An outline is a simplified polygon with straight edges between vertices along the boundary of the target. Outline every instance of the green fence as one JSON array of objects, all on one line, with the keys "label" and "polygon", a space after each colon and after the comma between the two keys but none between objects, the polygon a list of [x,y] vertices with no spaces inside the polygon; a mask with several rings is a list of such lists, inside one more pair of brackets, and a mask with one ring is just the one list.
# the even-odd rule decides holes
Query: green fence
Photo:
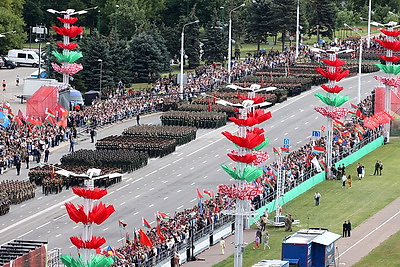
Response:
[{"label": "green fence", "polygon": [[[284,194],[280,201],[282,205],[292,200],[307,191],[311,188],[325,180],[325,172],[321,172],[307,180],[302,183]],[[384,137],[382,136],[375,140],[343,159],[334,164],[337,166],[343,164],[346,166],[351,164],[357,161],[380,146],[383,145]],[[256,211],[257,214],[250,220],[250,223],[253,224],[255,220],[259,220],[260,217],[264,212],[267,207],[270,212],[275,211],[276,207],[276,201],[274,200],[257,210]]]}]

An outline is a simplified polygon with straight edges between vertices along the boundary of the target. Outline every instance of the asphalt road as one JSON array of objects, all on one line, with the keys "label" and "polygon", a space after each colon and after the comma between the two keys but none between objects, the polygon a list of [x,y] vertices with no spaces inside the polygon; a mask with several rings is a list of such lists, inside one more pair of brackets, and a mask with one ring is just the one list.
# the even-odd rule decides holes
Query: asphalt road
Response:
[{"label": "asphalt road", "polygon": [[[154,213],[158,211],[172,214],[196,204],[196,188],[216,190],[217,185],[224,183],[232,183],[229,176],[220,168],[221,164],[233,165],[226,155],[234,146],[220,132],[227,131],[234,132],[237,128],[233,123],[215,130],[198,130],[197,138],[190,143],[179,147],[174,153],[163,158],[151,159],[146,167],[125,175],[121,183],[108,188],[109,194],[101,200],[105,203],[114,205],[116,212],[105,222],[99,226],[95,225],[93,233],[106,238],[109,245],[118,247],[123,239],[118,224],[118,220],[122,220],[128,224],[127,229],[132,232],[134,227],[142,228],[141,218],[144,217],[154,226]],[[77,225],[68,218],[63,204],[68,201],[78,204],[82,201],[70,191],[64,191],[60,194],[45,196],[38,189],[36,198],[25,202],[21,205],[13,206],[9,214],[0,217],[0,244],[16,238],[39,240],[47,240],[50,248],[62,248],[63,253],[77,254],[69,240],[69,236],[80,236],[82,229],[82,224]],[[311,131],[318,130],[327,121],[312,108],[325,105],[313,95],[324,90],[316,86],[313,89],[271,108],[272,118],[262,125],[270,142],[266,149],[273,158],[272,147],[279,147],[283,145],[283,138],[290,138],[291,150],[295,150],[311,138]],[[356,102],[357,88],[357,77],[350,77],[339,84],[344,87],[343,94],[349,95],[351,104]],[[135,124],[134,120],[113,125],[98,132],[98,138],[121,133],[123,129]],[[367,74],[362,76],[362,99],[378,84],[373,78],[373,74]],[[68,153],[68,145],[63,146],[50,153],[50,163],[56,163],[63,154]],[[142,117],[141,124],[159,124],[159,113]],[[94,144],[90,143],[89,136],[83,136],[76,146],[76,149],[85,148],[94,149]],[[0,177],[0,179],[15,178],[15,170],[11,170]],[[26,177],[27,170],[23,169],[22,177]],[[343,107],[351,107],[348,102]]]}]

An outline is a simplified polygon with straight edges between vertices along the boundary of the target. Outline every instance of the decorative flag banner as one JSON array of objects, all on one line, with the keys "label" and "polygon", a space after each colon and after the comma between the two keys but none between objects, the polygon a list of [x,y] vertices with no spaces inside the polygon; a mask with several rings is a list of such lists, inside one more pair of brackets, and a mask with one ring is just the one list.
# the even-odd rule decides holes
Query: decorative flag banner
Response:
[{"label": "decorative flag banner", "polygon": [[73,187],[72,189],[74,193],[80,197],[85,197],[85,198],[97,200],[107,195],[107,190],[105,189],[96,188],[92,189],[85,189],[81,187]]},{"label": "decorative flag banner", "polygon": [[161,231],[161,229],[160,225],[157,225],[157,233],[162,243],[163,242],[165,241],[165,237],[163,235]]},{"label": "decorative flag banner", "polygon": [[274,146],[273,149],[274,154],[279,156],[280,154],[280,153]]},{"label": "decorative flag banner", "polygon": [[331,60],[325,59],[321,59],[324,63],[330,66],[335,67],[340,67],[346,63],[345,61],[340,59],[336,58],[337,59],[333,61]]},{"label": "decorative flag banner", "polygon": [[119,227],[123,229],[126,229],[124,228],[128,225],[127,224],[122,222],[122,221],[119,220],[118,223],[119,223]]},{"label": "decorative flag banner", "polygon": [[46,114],[54,118],[56,117],[56,116],[55,112],[51,110],[48,108],[46,108],[45,113]]},{"label": "decorative flag banner", "polygon": [[63,23],[68,23],[73,24],[78,21],[78,18],[76,17],[65,18],[57,17],[58,20]]},{"label": "decorative flag banner", "polygon": [[83,67],[81,64],[73,63],[66,63],[61,66],[56,63],[52,62],[51,65],[56,72],[60,73],[64,73],[69,75],[73,75],[83,69]]},{"label": "decorative flag banner", "polygon": [[79,249],[83,248],[90,249],[97,249],[106,243],[106,241],[104,237],[102,237],[92,236],[91,240],[87,241],[83,241],[81,238],[73,236],[74,237],[70,237],[71,242]]},{"label": "decorative flag banner", "polygon": [[392,50],[396,52],[400,51],[400,42],[396,41],[382,40],[376,39],[376,43],[377,42],[383,46],[384,47],[388,49]]},{"label": "decorative flag banner", "polygon": [[71,37],[69,38],[74,38],[78,35],[82,34],[83,31],[83,27],[72,26],[68,29],[64,27],[62,27],[52,26],[56,33],[61,35]]},{"label": "decorative flag banner", "polygon": [[65,44],[59,42],[55,43],[57,44],[59,48],[64,49],[71,50],[75,49],[78,45],[77,43],[73,43]]},{"label": "decorative flag banner", "polygon": [[340,68],[336,68],[334,72],[327,71],[323,69],[318,67],[316,70],[318,73],[332,81],[334,81],[338,82],[349,75],[350,71],[351,70],[344,70]]},{"label": "decorative flag banner", "polygon": [[318,154],[324,153],[326,152],[324,147],[316,146],[314,146],[313,149],[313,153]]},{"label": "decorative flag banner", "polygon": [[264,102],[265,98],[263,97],[256,96],[253,98],[249,98],[243,95],[241,95],[238,91],[238,93],[237,97],[242,100],[245,101],[245,100],[249,100],[254,101],[254,104],[258,104]]},{"label": "decorative flag banner", "polygon": [[263,169],[252,166],[247,166],[241,171],[235,168],[236,169],[231,169],[227,166],[225,165],[221,165],[222,169],[226,172],[233,178],[236,180],[245,180],[248,182],[252,182],[256,179],[262,175],[262,170]]},{"label": "decorative flag banner", "polygon": [[400,77],[386,77],[374,76],[375,79],[381,83],[392,87],[399,88],[400,88]]},{"label": "decorative flag banner", "polygon": [[321,127],[321,131],[324,132],[326,128],[323,124]]},{"label": "decorative flag banner", "polygon": [[350,99],[348,95],[334,94],[328,93],[325,95],[324,95],[320,93],[315,93],[317,94],[313,94],[317,97],[324,103],[329,106],[339,107]]},{"label": "decorative flag banner", "polygon": [[386,56],[380,56],[381,59],[385,61],[396,63],[400,60],[400,56],[390,56],[392,57]]},{"label": "decorative flag banner", "polygon": [[149,247],[152,247],[152,242],[148,236],[142,231],[144,230],[139,229],[139,233],[140,237],[139,236],[140,242],[141,244]]},{"label": "decorative flag banner", "polygon": [[56,51],[52,51],[52,53],[56,58],[59,62],[64,62],[73,63],[82,57],[83,57],[82,53],[80,52],[72,51],[60,53]]},{"label": "decorative flag banner", "polygon": [[345,117],[349,112],[347,108],[333,107],[332,107],[330,111],[329,108],[325,107],[315,107],[314,109],[322,115],[325,116],[329,117],[333,119],[341,119]]},{"label": "decorative flag banner", "polygon": [[400,35],[400,31],[398,30],[389,30],[391,31],[382,29],[380,31],[386,35],[389,36],[396,37]]},{"label": "decorative flag banner", "polygon": [[400,73],[400,65],[387,65],[379,64],[375,64],[379,69],[386,73],[388,73],[396,75]]},{"label": "decorative flag banner", "polygon": [[321,85],[321,89],[322,87],[326,92],[331,93],[340,93],[343,89],[343,87],[336,85],[333,87],[329,87],[326,85]]},{"label": "decorative flag banner", "polygon": [[229,198],[245,200],[251,200],[255,197],[263,192],[264,190],[262,186],[256,186],[253,184],[244,184],[243,188],[244,189],[240,190],[234,185],[229,186],[225,185],[219,185],[218,187],[218,191],[222,194],[228,196]]},{"label": "decorative flag banner", "polygon": [[282,153],[289,154],[290,153],[289,148],[281,147],[280,149]]},{"label": "decorative flag banner", "polygon": [[152,228],[150,224],[148,222],[143,216],[142,218],[142,222],[144,227],[151,229]]}]

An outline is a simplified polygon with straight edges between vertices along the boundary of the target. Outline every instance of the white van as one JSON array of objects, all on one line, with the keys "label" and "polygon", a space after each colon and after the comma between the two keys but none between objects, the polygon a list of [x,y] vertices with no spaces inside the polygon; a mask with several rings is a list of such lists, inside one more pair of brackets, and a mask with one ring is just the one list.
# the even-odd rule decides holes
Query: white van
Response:
[{"label": "white van", "polygon": [[10,50],[8,53],[8,58],[9,56],[10,60],[14,61],[17,66],[24,65],[35,67],[38,67],[39,61],[39,57],[37,53],[31,50],[19,50],[13,49],[15,50]]}]

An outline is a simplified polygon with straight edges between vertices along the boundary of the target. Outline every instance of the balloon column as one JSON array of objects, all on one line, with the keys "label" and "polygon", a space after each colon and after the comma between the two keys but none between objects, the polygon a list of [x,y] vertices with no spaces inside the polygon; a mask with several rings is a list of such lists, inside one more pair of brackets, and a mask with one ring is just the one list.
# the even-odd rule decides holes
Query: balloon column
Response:
[{"label": "balloon column", "polygon": [[[81,256],[76,259],[69,255],[61,255],[62,262],[68,267],[107,267],[114,263],[112,257],[108,257],[105,255],[93,255],[92,251],[100,248],[100,246],[104,245],[106,241],[104,237],[93,236],[93,224],[101,225],[115,210],[112,205],[107,206],[100,202],[94,204],[94,200],[98,200],[108,194],[106,189],[93,188],[92,186],[87,186],[87,189],[76,187],[72,188],[73,192],[80,197],[84,197],[84,205],[75,205],[71,203],[66,203],[65,206],[70,219],[76,223],[83,223],[83,234],[79,237],[74,236],[70,237],[71,242],[80,250]],[[93,182],[89,180],[88,183]]]},{"label": "balloon column", "polygon": [[[382,29],[381,32],[386,36],[386,40],[375,40],[386,49],[386,56],[379,56],[382,60],[386,61],[386,64],[376,64],[378,68],[387,74],[391,74],[396,75],[400,73],[400,65],[393,65],[399,61],[400,61],[400,56],[393,56],[393,51],[397,52],[400,51],[400,41],[396,40],[400,35],[400,30],[394,30],[395,23],[390,23],[384,26],[387,26],[387,30]],[[385,111],[387,116],[391,111],[391,87],[399,88],[398,87],[400,83],[398,77],[381,77],[375,76],[375,80],[376,79],[385,85]],[[386,140],[386,142],[389,142],[390,134],[390,121],[384,125],[384,129]]]},{"label": "balloon column", "polygon": [[62,53],[56,51],[52,51],[59,64],[53,62],[51,64],[54,70],[59,73],[63,74],[63,84],[69,84],[69,76],[75,74],[83,69],[82,65],[75,62],[82,57],[82,52],[72,51],[79,45],[76,43],[70,43],[70,38],[74,38],[79,35],[83,32],[83,27],[72,26],[70,25],[78,21],[78,18],[70,16],[70,13],[66,12],[63,18],[57,17],[58,20],[63,23],[63,27],[52,26],[55,31],[59,34],[63,36],[63,43],[58,42],[57,44],[60,49],[62,49]]},{"label": "balloon column", "polygon": [[321,87],[326,91],[325,95],[321,93],[316,93],[315,96],[328,106],[326,107],[316,107],[315,110],[327,118],[327,123],[326,156],[327,177],[331,177],[332,155],[333,127],[333,120],[338,120],[343,118],[348,114],[348,109],[344,108],[340,108],[340,106],[350,99],[348,96],[339,93],[344,89],[335,83],[349,75],[349,70],[344,70],[340,67],[345,64],[345,61],[338,59],[336,53],[332,51],[329,55],[329,59],[321,59],[328,66],[325,70],[319,67],[315,70],[329,80],[328,85],[322,85]]},{"label": "balloon column", "polygon": [[228,118],[238,126],[238,132],[233,134],[226,131],[222,133],[227,139],[234,143],[237,149],[232,151],[227,155],[236,163],[236,167],[232,168],[225,165],[220,166],[235,180],[235,184],[230,186],[221,184],[218,188],[219,193],[228,197],[235,201],[235,210],[227,210],[223,213],[235,215],[235,254],[234,267],[242,266],[244,244],[243,239],[244,220],[253,213],[251,210],[251,200],[255,197],[263,192],[263,187],[257,179],[262,176],[263,172],[262,168],[258,167],[261,162],[266,161],[269,157],[268,153],[259,151],[268,144],[268,139],[264,138],[264,129],[253,127],[271,118],[271,113],[260,109],[253,109],[265,99],[255,101],[254,90],[248,94],[248,97],[244,99],[240,112],[239,118],[234,117]]}]

